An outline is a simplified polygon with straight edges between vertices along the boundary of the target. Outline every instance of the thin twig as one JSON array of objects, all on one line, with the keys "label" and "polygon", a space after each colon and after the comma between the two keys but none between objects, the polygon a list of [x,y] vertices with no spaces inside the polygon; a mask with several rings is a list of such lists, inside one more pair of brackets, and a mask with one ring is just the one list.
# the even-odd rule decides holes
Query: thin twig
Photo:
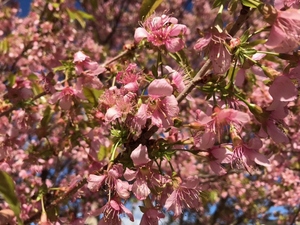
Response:
[{"label": "thin twig", "polygon": [[[183,99],[187,98],[186,97],[196,86],[205,76],[210,68],[212,64],[212,60],[208,59],[201,69],[198,72],[189,84],[177,97],[177,100],[179,104]],[[242,11],[241,9],[240,14],[236,21],[228,33],[232,36],[234,36],[245,22],[250,16],[254,11],[256,9],[251,9],[247,7],[243,6]]]},{"label": "thin twig", "polygon": [[122,52],[113,58],[103,63],[102,66],[105,67],[110,64],[119,59],[130,53],[134,50],[135,50],[136,46],[134,45],[131,46],[127,49]]},{"label": "thin twig", "polygon": [[[19,108],[21,102],[19,102],[7,110],[4,111],[0,113],[0,117],[9,115],[9,113],[10,113],[14,110]],[[29,104],[43,96],[47,94],[46,92],[43,92],[35,96],[31,99]]]},{"label": "thin twig", "polygon": [[300,204],[299,204],[295,213],[295,214],[292,219],[290,223],[290,225],[294,225],[298,216],[300,212]]}]

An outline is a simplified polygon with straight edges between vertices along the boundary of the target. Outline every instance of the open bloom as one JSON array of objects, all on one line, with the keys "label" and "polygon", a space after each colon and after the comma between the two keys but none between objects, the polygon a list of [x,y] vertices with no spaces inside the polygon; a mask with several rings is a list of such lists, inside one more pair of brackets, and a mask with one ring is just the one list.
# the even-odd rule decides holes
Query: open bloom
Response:
[{"label": "open bloom", "polygon": [[224,43],[226,38],[229,37],[225,32],[220,32],[215,28],[214,28],[202,38],[199,39],[196,43],[194,47],[195,51],[209,51],[209,58],[212,62],[213,70],[216,73],[223,73],[227,71],[229,69],[231,61],[231,55]]},{"label": "open bloom", "polygon": [[152,174],[151,173],[150,169],[148,168],[147,164],[151,161],[148,156],[147,147],[140,144],[131,154],[131,159],[133,160],[134,166],[138,168],[137,169],[136,171],[126,168],[126,170],[124,176],[126,180],[131,181],[135,179],[135,182],[133,183],[132,190],[136,197],[140,200],[144,200],[150,194],[150,190],[148,186],[148,180]]},{"label": "open bloom", "polygon": [[93,191],[97,191],[103,184],[107,185],[110,190],[115,190],[120,197],[126,199],[130,197],[130,192],[129,192],[131,188],[129,184],[125,181],[123,181],[119,179],[122,175],[123,171],[123,168],[121,164],[115,164],[106,174],[102,175],[98,175],[90,174],[88,178],[88,183],[87,187],[91,190]]},{"label": "open bloom", "polygon": [[106,69],[98,64],[97,62],[91,60],[89,56],[85,55],[83,52],[79,51],[74,54],[74,58],[73,63],[75,64],[75,68],[76,72],[78,75],[84,72],[87,75],[93,76],[96,75],[103,73]]},{"label": "open bloom", "polygon": [[258,152],[258,151],[262,146],[262,141],[258,138],[253,138],[246,144],[243,142],[234,129],[231,133],[234,148],[233,149],[233,155],[232,153],[231,163],[235,163],[235,164],[244,168],[249,171],[250,167],[256,164],[263,166],[270,166],[270,162],[266,156]]},{"label": "open bloom", "polygon": [[278,124],[281,124],[284,118],[288,115],[287,102],[278,102],[280,103],[273,104],[273,103],[268,107],[266,112],[268,116],[268,117],[261,121],[262,125],[258,135],[261,137],[265,137],[270,136],[274,142],[279,143],[288,143],[289,139],[286,134],[285,134],[281,128],[279,128]]},{"label": "open bloom", "polygon": [[51,96],[50,101],[51,104],[56,104],[58,101],[60,107],[65,110],[69,110],[71,108],[72,104],[72,102],[76,99],[85,99],[85,97],[82,92],[83,91],[78,88],[68,87],[65,87],[56,89],[61,89],[61,91],[55,93]]},{"label": "open bloom", "polygon": [[271,16],[268,22],[272,24],[272,27],[269,36],[268,41],[265,43],[266,47],[270,48],[277,52],[282,53],[290,52],[299,47],[300,41],[300,10],[294,9],[292,8],[285,11],[271,12],[275,14]]},{"label": "open bloom", "polygon": [[215,174],[220,175],[224,175],[226,172],[222,166],[221,165],[221,164],[226,163],[230,163],[232,158],[233,153],[228,149],[228,146],[224,145],[226,146],[217,146],[210,149],[209,153],[210,159],[209,164],[211,169]]},{"label": "open bloom", "polygon": [[129,218],[132,221],[134,221],[133,215],[130,210],[129,210],[120,202],[118,200],[112,199],[98,211],[92,214],[92,216],[97,216],[95,215],[103,214],[103,216],[98,224],[99,225],[121,225],[121,222],[120,215],[125,213]]},{"label": "open bloom", "polygon": [[147,38],[147,41],[158,47],[165,45],[166,49],[170,52],[176,52],[180,50],[184,47],[184,42],[183,35],[185,35],[187,31],[187,27],[182,24],[178,24],[178,20],[176,18],[167,16],[166,14],[161,16],[156,16],[147,18],[143,25],[144,27],[137,28],[134,35],[135,42],[139,42],[145,38]]},{"label": "open bloom", "polygon": [[116,77],[117,82],[118,82],[124,85],[124,88],[129,91],[135,92],[137,91],[139,87],[138,80],[140,73],[137,68],[137,65],[133,63],[130,63],[127,68],[123,71],[118,72],[117,76]]},{"label": "open bloom", "polygon": [[172,119],[176,116],[177,116],[179,112],[178,103],[174,95],[172,95],[173,89],[173,87],[164,79],[156,79],[149,85],[148,89],[148,93],[150,97],[150,103],[148,109],[152,115],[151,119],[153,124],[159,127],[163,127],[166,128],[170,127],[173,123]]},{"label": "open bloom", "polygon": [[149,208],[149,209],[142,210],[144,213],[141,220],[140,225],[158,225],[158,222],[160,219],[165,217],[164,214],[157,209],[153,208]]},{"label": "open bloom", "polygon": [[183,208],[186,208],[198,210],[201,202],[200,193],[199,181],[197,179],[189,178],[185,181],[184,182],[179,178],[177,179],[178,183],[175,183],[175,187],[173,191],[166,201],[165,206],[166,209],[174,212],[174,216],[177,217],[182,213]]}]

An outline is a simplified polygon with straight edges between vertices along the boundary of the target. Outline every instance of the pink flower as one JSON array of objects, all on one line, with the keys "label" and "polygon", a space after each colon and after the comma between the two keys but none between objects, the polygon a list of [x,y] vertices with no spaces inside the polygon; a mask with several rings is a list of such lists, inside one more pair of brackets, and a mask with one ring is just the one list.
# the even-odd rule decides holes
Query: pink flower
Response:
[{"label": "pink flower", "polygon": [[300,5],[300,1],[298,0],[274,0],[274,5],[276,9],[281,10],[281,9],[283,10],[287,8],[292,8],[290,7],[294,8],[299,9]]},{"label": "pink flower", "polygon": [[136,167],[144,165],[151,161],[148,156],[147,147],[143,145],[140,144],[136,149],[134,149],[130,156],[133,162]]},{"label": "pink flower", "polygon": [[147,183],[148,179],[150,179],[151,172],[150,169],[147,164],[151,161],[148,156],[147,147],[140,144],[131,154],[131,158],[133,162],[135,167],[137,167],[137,171],[131,170],[127,168],[124,174],[124,178],[129,181],[131,181],[135,179],[135,181],[132,186],[132,190],[136,197],[140,200],[144,200],[150,194],[150,190]]},{"label": "pink flower", "polygon": [[165,217],[165,215],[157,209],[153,208],[148,209],[146,208],[141,207],[141,211],[144,212],[144,213],[141,220],[140,225],[158,225],[158,223],[160,219]]},{"label": "pink flower", "polygon": [[211,169],[215,174],[220,175],[224,175],[226,172],[221,165],[223,163],[227,163],[231,162],[231,159],[233,154],[228,148],[228,146],[217,146],[219,147],[215,147],[209,150],[210,156],[211,160],[210,158],[209,164]]},{"label": "pink flower", "polygon": [[266,156],[258,152],[258,149],[262,147],[262,143],[260,139],[258,138],[254,138],[250,140],[248,144],[244,144],[242,140],[240,138],[236,139],[233,136],[234,150],[233,148],[232,162],[237,163],[237,165],[240,165],[249,171],[249,168],[254,165],[254,163],[258,164],[259,165],[267,167],[270,166],[270,162]]},{"label": "pink flower", "polygon": [[139,42],[145,38],[155,46],[161,47],[159,46],[165,45],[166,49],[170,52],[176,52],[180,50],[184,47],[184,42],[183,35],[185,35],[187,31],[187,27],[183,24],[179,24],[176,18],[163,15],[158,17],[151,17],[147,18],[143,25],[144,27],[137,28],[135,32],[134,37],[135,41],[139,43]]},{"label": "pink flower", "polygon": [[164,97],[165,96],[171,96],[173,91],[173,87],[168,83],[166,79],[154,79],[150,84],[148,88],[148,94],[152,96]]},{"label": "pink flower", "polygon": [[135,92],[138,90],[139,86],[137,81],[140,74],[140,73],[137,69],[137,65],[133,63],[132,63],[130,64],[129,64],[125,71],[118,72],[117,76],[116,77],[116,81],[124,85],[124,88],[130,91]]},{"label": "pink flower", "polygon": [[123,89],[121,91],[117,89],[115,92],[107,91],[109,92],[107,93],[112,92],[110,93],[116,96],[108,96],[112,101],[110,104],[113,106],[109,108],[108,108],[105,115],[105,119],[107,122],[111,122],[121,117],[125,119],[128,113],[130,113],[132,110],[132,104],[134,103],[136,94],[131,92],[129,92],[125,94],[124,91],[127,92],[127,91]]},{"label": "pink flower", "polygon": [[[221,134],[223,129],[224,129],[224,126],[231,125],[240,130],[243,125],[249,122],[250,122],[250,116],[246,113],[242,112],[232,109],[224,109],[216,108],[214,109],[215,113],[210,117],[206,115],[206,114],[199,110],[197,110],[197,122],[205,126],[207,130],[213,132],[217,134]],[[194,137],[194,139],[197,138],[198,137]]]},{"label": "pink flower", "polygon": [[287,77],[283,75],[281,76],[276,77],[269,89],[269,92],[270,94],[273,98],[273,103],[271,104],[277,104],[280,102],[289,102],[295,100],[297,97],[298,92],[295,86],[291,80]]},{"label": "pink flower", "polygon": [[134,221],[133,215],[132,214],[130,210],[129,210],[120,202],[117,200],[113,199],[111,200],[99,210],[98,210],[91,214],[91,216],[95,216],[101,214],[103,214],[103,216],[98,224],[99,225],[121,225],[121,220],[119,216],[124,213],[128,216],[131,221]]},{"label": "pink flower", "polygon": [[124,174],[124,178],[129,181],[133,181],[135,178],[135,180],[132,186],[132,191],[138,200],[143,200],[147,198],[151,191],[150,190],[147,182],[150,178],[148,175],[150,174],[149,170],[150,171],[147,167],[139,167],[137,171],[131,170],[127,168],[126,169]]},{"label": "pink flower", "polygon": [[285,11],[277,11],[277,15],[272,15],[276,17],[270,20],[272,27],[269,36],[268,40],[265,44],[267,48],[270,48],[279,53],[284,53],[292,51],[299,47],[300,39],[300,10],[290,8]]},{"label": "pink flower", "polygon": [[74,58],[73,63],[75,63],[75,68],[76,72],[78,75],[84,72],[86,76],[87,75],[94,76],[102,73],[105,72],[106,69],[103,67],[99,66],[97,62],[91,60],[89,56],[85,55],[83,52],[79,51],[74,54]]},{"label": "pink flower", "polygon": [[258,135],[261,137],[266,137],[269,135],[275,143],[289,143],[289,140],[287,136],[276,124],[280,124],[284,118],[288,115],[287,104],[286,102],[279,102],[279,101],[274,104],[272,103],[267,109],[266,114],[268,115],[265,120],[261,121],[262,125]]},{"label": "pink flower", "polygon": [[134,117],[134,122],[138,128],[138,130],[141,130],[145,125],[147,120],[148,114],[147,116],[148,106],[147,104],[141,104],[135,116]]},{"label": "pink flower", "polygon": [[170,84],[166,79],[155,79],[155,80],[151,82],[148,88],[149,100],[148,110],[152,114],[151,119],[153,124],[159,127],[163,127],[165,128],[169,127],[173,125],[173,123],[172,119],[176,116],[177,116],[179,112],[178,103],[174,95],[172,95],[173,89],[173,88]]},{"label": "pink flower", "polygon": [[185,87],[185,84],[184,83],[182,74],[168,66],[165,66],[166,69],[169,73],[172,81],[172,85],[175,86],[175,87],[179,93],[183,91]]},{"label": "pink flower", "polygon": [[95,191],[97,191],[101,186],[106,185],[110,190],[114,190],[117,192],[118,196],[124,199],[126,199],[130,197],[130,192],[131,186],[125,181],[121,181],[119,178],[122,176],[123,172],[123,166],[120,164],[115,164],[106,174],[102,175],[98,175],[90,174],[88,178],[88,182],[87,186],[90,190]]},{"label": "pink flower", "polygon": [[216,28],[212,28],[211,32],[207,33],[204,37],[199,39],[196,43],[194,47],[195,50],[200,51],[209,51],[209,58],[212,62],[214,72],[219,74],[220,73],[224,73],[229,69],[231,62],[231,55],[229,51],[226,47],[224,43],[225,43],[225,39],[229,37],[225,32],[219,32]]},{"label": "pink flower", "polygon": [[168,96],[161,99],[157,99],[154,101],[155,103],[154,105],[150,105],[150,109],[152,113],[152,118],[151,116],[152,122],[153,124],[159,127],[167,128],[173,125],[173,121],[172,119],[177,116],[179,112],[178,103],[174,95],[170,95],[172,96]]},{"label": "pink flower", "polygon": [[[54,93],[51,97],[49,102],[52,104],[56,104],[58,101],[60,107],[65,110],[69,110],[71,108],[72,104],[72,103],[76,98],[85,99],[85,97],[82,92],[81,90],[73,88],[74,87],[63,87],[61,91],[59,92]],[[59,89],[61,89],[60,87]]]},{"label": "pink flower", "polygon": [[174,212],[174,216],[177,217],[182,214],[182,210],[185,208],[194,209],[198,210],[200,206],[201,202],[200,193],[199,182],[198,180],[193,178],[189,178],[184,182],[179,178],[178,178],[173,191],[169,197],[167,199],[165,204],[165,208],[169,211],[173,211]]},{"label": "pink flower", "polygon": [[216,134],[213,132],[199,132],[201,133],[197,133],[194,137],[194,143],[195,147],[200,148],[198,149],[204,150],[208,149],[214,146],[216,139]]}]

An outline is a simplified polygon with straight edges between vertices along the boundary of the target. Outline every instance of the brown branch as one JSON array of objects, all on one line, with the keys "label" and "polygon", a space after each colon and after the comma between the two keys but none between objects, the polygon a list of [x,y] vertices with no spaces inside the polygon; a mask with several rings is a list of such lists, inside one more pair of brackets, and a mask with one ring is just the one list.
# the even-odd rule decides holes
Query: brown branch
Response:
[{"label": "brown branch", "polygon": [[[0,113],[0,117],[4,116],[8,116],[10,112],[11,113],[14,110],[19,108],[19,107],[22,103],[23,102],[18,102],[18,103],[7,110]],[[31,99],[29,104],[41,97],[47,94],[46,92],[43,92],[35,96]]]},{"label": "brown branch", "polygon": [[[87,178],[85,178],[78,182],[76,186],[72,188],[62,195],[57,198],[52,202],[51,201],[50,205],[46,205],[45,208],[46,212],[48,212],[54,209],[61,203],[68,199],[73,195],[86,184],[87,184]],[[24,225],[29,225],[30,223],[35,221],[39,219],[41,215],[41,212],[37,212],[28,219],[24,221]]]},{"label": "brown branch", "polygon": [[113,58],[108,60],[101,65],[104,67],[105,67],[110,64],[119,59],[127,55],[128,54],[129,54],[136,49],[136,44],[135,46],[134,44],[130,46],[125,50]]},{"label": "brown branch", "polygon": [[299,206],[298,205],[296,212],[295,210],[295,215],[293,217],[290,223],[290,225],[294,225],[298,216],[300,212],[300,203]]},{"label": "brown branch", "polygon": [[[187,98],[186,97],[196,86],[207,74],[207,72],[211,67],[212,63],[210,59],[208,59],[201,69],[198,72],[189,84],[177,97],[177,100],[179,104],[183,99]],[[254,11],[256,9],[251,9],[248,7],[243,6],[243,7],[240,12],[240,14],[236,21],[228,33],[232,36],[234,36],[245,22],[250,16]]]}]

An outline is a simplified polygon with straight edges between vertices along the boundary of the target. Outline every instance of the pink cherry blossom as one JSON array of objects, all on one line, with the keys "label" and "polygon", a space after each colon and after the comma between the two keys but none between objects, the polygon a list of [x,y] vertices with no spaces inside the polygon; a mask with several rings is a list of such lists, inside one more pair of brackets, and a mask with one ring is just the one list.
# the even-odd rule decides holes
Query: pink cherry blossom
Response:
[{"label": "pink cherry blossom", "polygon": [[267,109],[266,113],[268,113],[268,117],[262,122],[261,130],[260,128],[258,135],[261,137],[266,137],[269,135],[275,143],[289,143],[289,140],[287,136],[283,131],[283,130],[279,128],[277,124],[282,124],[283,119],[288,115],[287,106],[287,102],[282,102],[276,101],[275,103],[273,102]]},{"label": "pink cherry blossom", "polygon": [[160,219],[165,217],[163,213],[157,209],[153,208],[147,209],[148,208],[144,209],[142,207],[142,210],[144,213],[141,220],[140,225],[158,225],[158,223]]},{"label": "pink cherry blossom", "polygon": [[194,178],[189,178],[182,182],[180,178],[173,182],[178,182],[174,188],[173,192],[171,194],[167,199],[165,203],[165,207],[166,209],[174,212],[174,216],[177,217],[182,213],[183,208],[188,207],[186,208],[198,210],[201,204],[200,193],[199,180]]},{"label": "pink cherry blossom", "polygon": [[282,10],[286,8],[292,8],[290,7],[294,8],[299,9],[300,5],[300,4],[299,0],[274,0],[274,5],[276,9],[281,10]]},{"label": "pink cherry blossom", "polygon": [[132,190],[135,195],[139,200],[143,200],[150,194],[150,190],[147,183],[152,173],[150,169],[147,164],[151,161],[148,156],[147,147],[142,145],[139,145],[131,154],[130,156],[133,162],[135,167],[137,167],[137,171],[134,171],[127,168],[126,169],[124,176],[126,180],[131,181],[135,179],[135,181],[132,186]]},{"label": "pink cherry blossom", "polygon": [[168,83],[166,79],[154,79],[150,84],[148,88],[148,94],[152,96],[164,97],[165,96],[171,96],[173,91],[173,87]]},{"label": "pink cherry blossom", "polygon": [[242,166],[247,170],[249,171],[249,168],[254,165],[254,163],[258,164],[259,165],[267,167],[270,166],[270,162],[266,156],[258,152],[258,149],[262,147],[262,143],[260,139],[258,138],[254,138],[250,140],[248,144],[244,144],[242,141],[238,141],[236,145],[235,143],[234,146],[232,158],[232,162],[237,163],[237,165],[241,165]]},{"label": "pink cherry blossom", "polygon": [[[173,87],[175,86],[176,89],[179,93],[183,91],[186,85],[185,86],[183,75],[179,72],[173,69],[169,66],[165,66],[165,67],[168,72],[172,82]],[[188,97],[191,99],[189,96]]]},{"label": "pink cherry blossom", "polygon": [[211,158],[209,162],[210,167],[213,172],[218,175],[224,175],[226,172],[222,166],[220,165],[223,163],[230,163],[233,155],[232,151],[229,150],[231,146],[225,145],[223,146],[216,146],[209,150],[210,156]]},{"label": "pink cherry blossom", "polygon": [[56,104],[58,101],[60,107],[65,110],[69,110],[71,108],[72,104],[75,99],[85,99],[85,97],[80,89],[71,87],[61,87],[63,88],[57,88],[62,90],[61,91],[55,93],[51,96],[50,101],[51,104]]},{"label": "pink cherry blossom", "polygon": [[126,214],[132,222],[133,221],[134,221],[133,215],[132,215],[131,211],[126,208],[121,202],[116,199],[112,199],[99,210],[98,210],[91,214],[93,216],[101,214],[103,214],[103,216],[98,224],[99,225],[121,225],[121,221],[120,216],[122,214]]},{"label": "pink cherry blossom", "polygon": [[137,148],[135,148],[133,152],[132,152],[130,156],[134,164],[134,166],[141,166],[146,164],[151,161],[148,156],[148,154],[147,147],[143,145],[140,144]]},{"label": "pink cherry blossom", "polygon": [[300,40],[300,11],[296,9],[288,9],[285,11],[277,11],[277,15],[275,19],[271,22],[272,26],[269,36],[268,41],[265,43],[266,47],[270,48],[280,53],[284,53],[289,52],[295,50],[299,46]]},{"label": "pink cherry blossom", "polygon": [[132,186],[132,191],[136,197],[137,199],[142,200],[146,199],[149,195],[151,191],[148,185],[148,181],[150,178],[150,171],[148,167],[141,167],[136,170],[138,171],[131,170],[127,168],[126,169],[124,174],[124,178],[129,181],[131,181],[135,180]]},{"label": "pink cherry blossom", "polygon": [[136,64],[131,63],[128,66],[125,70],[126,71],[121,71],[117,74],[116,78],[117,82],[118,82],[124,85],[124,88],[130,91],[135,92],[139,89],[138,80],[140,73],[140,71],[138,71],[138,68]]},{"label": "pink cherry blossom", "polygon": [[128,183],[128,182],[120,180],[121,176],[122,176],[123,168],[121,164],[115,164],[112,168],[103,175],[100,175],[90,174],[88,178],[88,182],[87,186],[90,190],[95,191],[97,191],[101,186],[106,185],[107,185],[110,190],[115,190],[119,196],[120,197],[124,199],[126,199],[130,197],[130,192],[131,187]]},{"label": "pink cherry blossom", "polygon": [[199,39],[193,48],[197,51],[208,51],[209,53],[209,57],[212,62],[214,72],[217,73],[222,73],[226,72],[229,68],[231,63],[231,55],[224,43],[226,38],[229,37],[225,32],[219,32],[216,28],[212,28],[212,30],[208,33],[206,33],[204,37]]},{"label": "pink cherry blossom", "polygon": [[178,103],[174,95],[173,95],[161,98],[154,98],[153,103],[149,106],[149,110],[152,114],[151,119],[153,124],[159,127],[167,128],[173,125],[173,121],[172,119],[177,116],[179,112]]},{"label": "pink cherry blossom", "polygon": [[289,102],[294,100],[297,98],[297,94],[298,92],[295,86],[291,80],[286,76],[279,76],[277,77],[276,77],[269,89],[269,92],[270,94],[273,98],[273,102],[272,104],[280,102]]},{"label": "pink cherry blossom", "polygon": [[105,70],[105,68],[100,66],[97,62],[91,60],[89,56],[85,55],[83,52],[79,51],[74,54],[74,58],[73,63],[75,64],[75,68],[76,72],[78,75],[84,72],[87,75],[94,76],[103,73]]},{"label": "pink cherry blossom", "polygon": [[147,38],[147,41],[158,47],[165,45],[166,49],[170,52],[176,52],[184,48],[184,41],[183,37],[187,32],[187,27],[182,24],[178,24],[177,18],[167,16],[166,14],[161,16],[154,16],[147,18],[142,27],[136,29],[134,36],[135,41],[139,43],[139,42],[145,38]]}]

